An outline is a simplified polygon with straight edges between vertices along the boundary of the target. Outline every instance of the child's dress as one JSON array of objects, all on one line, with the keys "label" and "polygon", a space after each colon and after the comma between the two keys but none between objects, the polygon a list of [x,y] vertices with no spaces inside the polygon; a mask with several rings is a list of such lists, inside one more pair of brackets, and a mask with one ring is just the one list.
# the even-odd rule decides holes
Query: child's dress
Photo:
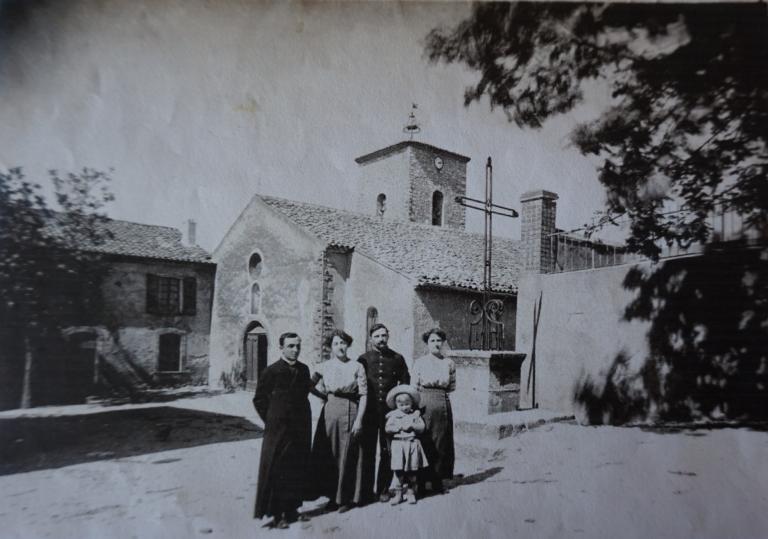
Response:
[{"label": "child's dress", "polygon": [[[414,411],[409,414],[396,409],[387,414],[386,419],[385,431],[392,436],[391,445],[391,470],[396,471],[414,472],[428,466],[428,461],[416,433],[424,432],[425,424],[419,411]],[[413,429],[407,432],[403,430],[409,427]]]}]

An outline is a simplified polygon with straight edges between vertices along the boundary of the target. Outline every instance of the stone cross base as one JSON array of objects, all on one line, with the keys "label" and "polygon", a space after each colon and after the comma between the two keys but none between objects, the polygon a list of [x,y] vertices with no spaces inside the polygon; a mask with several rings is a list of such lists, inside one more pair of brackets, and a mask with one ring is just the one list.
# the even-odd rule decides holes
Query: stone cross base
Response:
[{"label": "stone cross base", "polygon": [[451,395],[453,413],[455,422],[467,422],[482,423],[492,414],[517,410],[520,397],[520,368],[527,354],[511,351],[493,351],[453,350],[447,355],[456,363],[456,390]]}]

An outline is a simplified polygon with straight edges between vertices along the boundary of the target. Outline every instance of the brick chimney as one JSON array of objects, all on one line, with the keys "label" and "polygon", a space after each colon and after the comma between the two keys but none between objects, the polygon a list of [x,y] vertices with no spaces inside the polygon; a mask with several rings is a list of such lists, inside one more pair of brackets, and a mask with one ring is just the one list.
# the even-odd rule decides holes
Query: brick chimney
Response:
[{"label": "brick chimney", "polygon": [[196,245],[196,221],[190,218],[187,222],[187,232],[186,243],[191,246]]},{"label": "brick chimney", "polygon": [[544,190],[536,190],[524,193],[520,199],[522,208],[521,239],[525,252],[524,267],[526,271],[538,273],[547,273],[553,270],[553,258],[550,247],[550,235],[555,233],[556,207],[557,194]]}]

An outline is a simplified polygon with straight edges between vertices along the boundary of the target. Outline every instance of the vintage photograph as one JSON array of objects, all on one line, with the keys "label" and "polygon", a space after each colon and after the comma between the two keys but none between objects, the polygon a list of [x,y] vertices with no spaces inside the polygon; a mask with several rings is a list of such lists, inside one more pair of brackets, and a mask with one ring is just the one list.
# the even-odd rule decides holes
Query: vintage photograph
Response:
[{"label": "vintage photograph", "polygon": [[476,538],[765,538],[768,533],[768,7],[765,2],[720,3],[376,1],[122,0],[0,0],[0,535],[5,538],[371,537]]}]

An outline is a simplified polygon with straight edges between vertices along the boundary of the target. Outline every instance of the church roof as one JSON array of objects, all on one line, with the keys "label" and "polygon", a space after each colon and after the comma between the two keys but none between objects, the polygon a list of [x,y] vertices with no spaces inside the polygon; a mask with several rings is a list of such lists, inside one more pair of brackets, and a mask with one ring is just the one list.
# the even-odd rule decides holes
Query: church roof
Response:
[{"label": "church roof", "polygon": [[[331,246],[353,249],[389,268],[407,276],[423,286],[434,285],[478,290],[482,288],[483,274],[483,236],[454,228],[430,226],[425,224],[383,219],[358,213],[284,199],[257,195],[269,206]],[[522,249],[518,241],[496,237],[493,243],[493,289],[499,292],[516,292],[522,264]]]},{"label": "church roof", "polygon": [[[163,226],[143,224],[120,220],[108,219],[99,223],[95,226],[106,229],[107,234],[99,235],[105,239],[96,245],[85,235],[80,238],[77,247],[85,251],[116,255],[172,261],[214,264],[209,253],[197,245],[187,245],[182,242],[182,233],[177,229]],[[56,233],[55,219],[59,216],[54,212],[54,221],[51,225],[51,232]]]}]

